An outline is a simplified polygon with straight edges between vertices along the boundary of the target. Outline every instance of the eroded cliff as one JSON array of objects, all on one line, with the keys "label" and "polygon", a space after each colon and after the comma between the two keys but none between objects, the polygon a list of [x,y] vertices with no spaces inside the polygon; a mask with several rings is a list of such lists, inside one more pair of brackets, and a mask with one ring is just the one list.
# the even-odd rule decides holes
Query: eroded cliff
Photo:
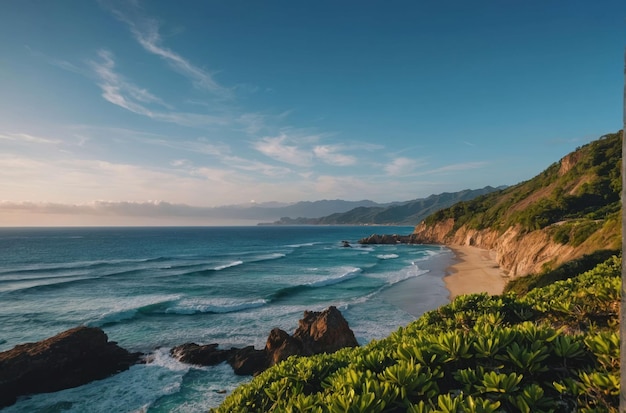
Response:
[{"label": "eroded cliff", "polygon": [[502,233],[495,230],[476,230],[463,227],[453,232],[449,232],[453,225],[453,220],[448,220],[433,226],[429,226],[422,223],[416,227],[412,238],[412,242],[454,245],[463,245],[474,246],[495,252],[495,258],[499,266],[511,277],[540,272],[544,266],[554,266],[578,257],[590,252],[588,246],[574,247],[553,242],[546,231],[534,231],[524,235],[519,227],[511,227]]},{"label": "eroded cliff", "polygon": [[427,243],[474,246],[494,251],[497,263],[512,277],[541,272],[545,267],[550,268],[598,250],[617,250],[621,248],[620,196],[621,190],[621,132],[607,135],[570,153],[532,179],[498,192],[460,203],[432,214],[416,227],[410,238],[410,243]]}]

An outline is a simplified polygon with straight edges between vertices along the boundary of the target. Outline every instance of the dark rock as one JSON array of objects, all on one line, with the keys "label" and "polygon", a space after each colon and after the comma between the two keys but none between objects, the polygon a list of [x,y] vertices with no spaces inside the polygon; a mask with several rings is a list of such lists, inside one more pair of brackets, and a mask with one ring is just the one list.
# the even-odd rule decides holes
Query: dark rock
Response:
[{"label": "dark rock", "polygon": [[233,369],[235,374],[240,375],[256,375],[263,371],[269,367],[267,352],[264,350],[257,350],[252,346],[248,346],[235,351],[233,355],[229,358],[228,362]]},{"label": "dark rock", "polygon": [[293,355],[302,355],[303,353],[302,342],[286,333],[286,332],[278,328],[274,328],[270,333],[267,340],[265,350],[267,352],[269,364],[271,366],[284,360]]},{"label": "dark rock", "polygon": [[116,373],[127,369],[141,358],[139,353],[130,353],[113,342],[109,342],[107,336],[101,329],[88,327],[77,327],[36,343],[28,343],[16,346],[10,350],[0,353],[0,407],[12,405],[18,396],[29,394],[56,391],[82,385],[95,380],[102,379]]},{"label": "dark rock", "polygon": [[390,234],[392,235],[386,234],[382,235],[378,234],[373,234],[368,237],[359,240],[358,243],[361,244],[414,244],[419,242],[414,234],[406,235]]},{"label": "dark rock", "polygon": [[357,347],[358,343],[352,331],[349,327],[347,322],[339,310],[335,306],[331,306],[322,312],[304,311],[304,318],[299,321],[299,325],[292,337],[301,341],[304,355],[310,355],[322,353],[331,353],[345,347]]},{"label": "dark rock", "polygon": [[252,345],[241,349],[219,350],[217,344],[201,345],[190,343],[175,347],[170,352],[172,356],[183,362],[202,365],[213,365],[225,360],[231,365],[235,373],[239,375],[255,375],[293,355],[307,356],[320,353],[331,353],[345,347],[354,347],[358,346],[356,339],[347,322],[336,307],[332,306],[321,312],[304,311],[304,318],[299,321],[299,325],[293,336],[278,328],[271,330],[263,350],[256,350]]},{"label": "dark rock", "polygon": [[170,354],[175,358],[182,362],[192,364],[207,366],[216,365],[229,359],[237,349],[223,350],[217,348],[218,344],[199,345],[195,343],[187,343],[170,349]]}]

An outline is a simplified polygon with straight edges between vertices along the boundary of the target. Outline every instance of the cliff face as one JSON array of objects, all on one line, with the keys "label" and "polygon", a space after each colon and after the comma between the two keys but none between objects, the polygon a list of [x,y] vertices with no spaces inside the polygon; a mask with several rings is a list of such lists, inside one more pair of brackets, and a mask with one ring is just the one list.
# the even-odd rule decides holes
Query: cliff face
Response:
[{"label": "cliff face", "polygon": [[473,246],[494,251],[497,263],[509,276],[513,277],[540,272],[544,264],[557,265],[582,255],[587,248],[578,248],[553,242],[548,234],[544,231],[534,231],[523,235],[519,227],[511,227],[502,233],[494,230],[476,230],[463,227],[452,233],[450,233],[455,221],[450,219],[432,226],[428,226],[422,223],[415,228],[412,238],[413,242],[454,245]]},{"label": "cliff face", "polygon": [[476,246],[493,251],[500,266],[512,277],[541,272],[545,266],[553,268],[563,263],[600,250],[618,250],[621,246],[621,205],[620,201],[621,185],[621,132],[604,136],[599,139],[581,147],[556,162],[534,178],[503,190],[476,198],[433,213],[418,225],[411,236],[410,242]]}]

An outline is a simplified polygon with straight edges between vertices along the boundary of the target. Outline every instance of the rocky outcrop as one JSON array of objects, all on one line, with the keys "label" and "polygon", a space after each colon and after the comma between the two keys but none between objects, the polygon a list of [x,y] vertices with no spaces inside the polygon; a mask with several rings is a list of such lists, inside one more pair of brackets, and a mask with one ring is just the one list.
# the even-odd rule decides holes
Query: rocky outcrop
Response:
[{"label": "rocky outcrop", "polygon": [[346,320],[336,307],[332,306],[321,312],[305,311],[303,319],[299,320],[299,325],[293,336],[278,328],[271,330],[264,349],[258,350],[251,346],[241,349],[219,350],[217,344],[201,345],[190,343],[175,347],[171,351],[172,356],[183,362],[202,365],[213,365],[226,360],[232,367],[235,373],[239,375],[255,375],[293,355],[309,356],[314,354],[331,353],[345,347],[357,347],[358,343]]},{"label": "rocky outcrop", "polygon": [[241,349],[237,349],[231,358],[229,358],[228,362],[232,367],[235,374],[240,375],[257,375],[269,367],[268,358],[268,354],[263,350],[257,350],[252,346],[248,346]]},{"label": "rocky outcrop", "polygon": [[347,322],[336,307],[332,306],[326,310],[319,312],[305,311],[303,319],[299,320],[299,325],[294,334],[294,339],[299,340],[302,344],[303,355],[309,355],[323,353],[331,353],[345,347],[356,347],[358,344],[354,335]]},{"label": "rocky outcrop", "polygon": [[412,236],[413,242],[428,244],[466,245],[486,249],[495,252],[495,260],[508,276],[513,277],[540,272],[545,264],[557,265],[579,257],[586,252],[584,245],[578,248],[554,242],[546,230],[541,230],[526,232],[519,227],[509,227],[506,231],[502,232],[490,229],[486,230],[477,230],[468,228],[464,226],[453,232],[454,220],[448,219],[431,226],[421,223],[416,227]]},{"label": "rocky outcrop", "polygon": [[13,404],[18,396],[36,393],[51,392],[82,385],[94,380],[101,379],[128,368],[139,360],[140,354],[130,353],[113,342],[109,342],[106,334],[98,328],[78,327],[39,342],[19,345],[10,350],[0,353],[0,407]]},{"label": "rocky outcrop", "polygon": [[205,345],[199,345],[195,343],[187,343],[182,345],[174,347],[170,350],[171,355],[180,361],[185,363],[208,366],[216,365],[227,360],[232,357],[236,349],[222,350],[224,349],[218,349],[218,344],[216,343]]},{"label": "rocky outcrop", "polygon": [[292,355],[302,355],[304,354],[302,341],[296,338],[291,336],[286,332],[278,328],[275,328],[271,330],[266,343],[265,350],[268,356],[268,361],[270,366],[276,364]]},{"label": "rocky outcrop", "polygon": [[405,244],[415,243],[413,235],[405,235],[391,234],[393,235],[385,234],[373,234],[368,237],[359,240],[358,243],[361,244],[396,244],[407,243]]},{"label": "rocky outcrop", "polygon": [[426,225],[422,223],[416,226],[413,233],[409,235],[384,235],[374,234],[358,241],[362,244],[437,244],[467,246],[473,246],[494,252],[496,262],[509,277],[514,277],[541,272],[545,265],[555,266],[580,257],[585,254],[592,252],[598,247],[591,248],[584,243],[576,247],[570,245],[558,243],[552,240],[548,230],[524,231],[518,226],[510,227],[503,232],[491,229],[481,230],[471,229],[465,226],[455,229],[453,219],[445,219],[433,225]]}]

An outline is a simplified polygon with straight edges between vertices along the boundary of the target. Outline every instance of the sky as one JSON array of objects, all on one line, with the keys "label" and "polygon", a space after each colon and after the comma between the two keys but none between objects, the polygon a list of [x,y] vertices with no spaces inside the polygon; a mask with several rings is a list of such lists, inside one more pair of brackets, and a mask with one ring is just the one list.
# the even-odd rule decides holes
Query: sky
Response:
[{"label": "sky", "polygon": [[220,225],[195,213],[192,219],[161,205],[212,209],[218,206],[339,199],[352,201],[367,199],[382,203],[410,200],[444,192],[514,184],[531,178],[576,148],[622,128],[626,34],[626,2],[622,0],[590,0],[292,1],[189,0],[181,2],[161,0],[4,0],[0,2],[0,226],[45,225]]}]

